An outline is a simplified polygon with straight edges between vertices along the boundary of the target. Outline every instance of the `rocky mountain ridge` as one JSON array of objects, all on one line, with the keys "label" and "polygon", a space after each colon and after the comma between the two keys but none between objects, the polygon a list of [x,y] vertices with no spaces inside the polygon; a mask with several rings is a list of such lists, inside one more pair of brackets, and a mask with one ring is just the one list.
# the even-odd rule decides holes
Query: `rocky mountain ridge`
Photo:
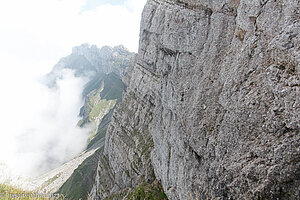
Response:
[{"label": "rocky mountain ridge", "polygon": [[53,86],[57,78],[61,77],[61,71],[68,69],[74,71],[75,76],[80,77],[88,77],[88,79],[92,79],[96,76],[100,74],[105,74],[114,73],[123,78],[125,71],[126,67],[129,66],[134,58],[134,53],[128,51],[125,47],[121,45],[113,47],[105,46],[99,48],[95,45],[83,44],[72,48],[72,53],[68,56],[60,59],[60,61],[54,66],[52,70],[45,78],[44,82],[49,86]]},{"label": "rocky mountain ridge", "polygon": [[126,93],[114,113],[107,132],[104,151],[99,160],[96,179],[89,199],[108,199],[115,194],[125,193],[119,199],[126,198],[126,191],[134,190],[142,182],[150,184],[156,179],[161,183],[164,191],[169,199],[299,199],[300,193],[300,142],[300,12],[300,3],[296,0],[279,1],[271,0],[227,0],[223,1],[189,0],[148,0],[142,15],[139,52],[135,63],[123,79],[127,86]]},{"label": "rocky mountain ridge", "polygon": [[134,54],[128,51],[125,47],[121,45],[113,47],[105,46],[103,46],[100,50],[96,45],[82,44],[81,46],[73,47],[72,52],[72,54],[84,56],[92,65],[96,67],[96,69],[98,72],[100,71],[106,74],[113,72],[117,74],[122,77],[123,77],[126,67],[130,64],[132,57],[133,59]]}]

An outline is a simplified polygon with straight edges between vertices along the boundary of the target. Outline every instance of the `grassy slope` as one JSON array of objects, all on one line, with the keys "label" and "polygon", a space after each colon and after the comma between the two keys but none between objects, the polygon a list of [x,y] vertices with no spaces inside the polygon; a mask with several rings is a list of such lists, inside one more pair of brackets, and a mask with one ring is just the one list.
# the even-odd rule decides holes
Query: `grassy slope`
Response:
[{"label": "grassy slope", "polygon": [[98,116],[101,111],[101,109],[105,108],[110,101],[113,101],[110,107],[109,106],[109,111],[102,119],[98,127],[98,131],[89,143],[87,148],[90,148],[103,138],[104,138],[111,118],[114,110],[115,105],[122,100],[122,94],[124,90],[125,87],[122,81],[119,76],[113,73],[109,73],[103,80],[104,84],[104,88],[102,89],[100,93],[101,101],[97,106],[93,108],[90,114],[90,119],[94,119],[97,115]]},{"label": "grassy slope", "polygon": [[166,196],[160,183],[156,180],[151,184],[145,183],[143,183],[138,187],[134,189],[131,191],[124,191],[117,194],[113,194],[103,199],[106,200],[117,200],[121,199],[132,200],[167,200],[167,196]]},{"label": "grassy slope", "polygon": [[100,73],[96,75],[92,80],[87,83],[84,87],[83,94],[82,92],[83,97],[85,97],[92,91],[96,89],[99,89],[103,81],[103,79],[106,75],[102,73]]},{"label": "grassy slope", "polygon": [[[90,106],[91,111],[89,114],[89,121],[95,121],[96,119],[100,114],[100,113],[104,114],[103,113],[107,114],[112,108],[115,104],[116,103],[116,99],[110,100],[108,100],[100,98],[100,94],[102,90],[102,88],[100,88],[96,94],[91,99],[89,103],[89,108]],[[108,111],[107,112],[107,113],[104,112]]]},{"label": "grassy slope", "polygon": [[99,123],[98,131],[97,133],[89,143],[87,147],[87,149],[94,148],[98,141],[99,141],[103,138],[105,137],[106,133],[106,131],[110,122],[114,109],[114,108],[110,110],[108,114],[105,115],[101,121],[100,125]]},{"label": "grassy slope", "polygon": [[[94,120],[100,113],[103,109],[107,107],[107,102],[114,102],[110,105],[115,105],[115,103],[120,102],[122,98],[122,93],[125,87],[122,81],[119,76],[113,73],[106,75],[99,75],[87,84],[84,90],[83,95],[87,96],[96,90],[94,96],[90,98],[90,100],[88,103],[91,107],[89,115],[89,120]],[[97,167],[99,155],[103,150],[101,147],[95,154],[88,158],[76,169],[72,175],[63,185],[58,192],[64,194],[71,199],[85,199],[92,188]],[[113,112],[115,106],[111,106],[108,113],[103,117],[98,127],[98,131],[88,145],[87,149],[95,148],[99,147],[99,141],[105,137],[107,128],[110,122]],[[102,83],[104,84],[102,89]]]},{"label": "grassy slope", "polygon": [[[101,112],[105,114],[97,128],[99,128],[95,134],[88,145],[88,148],[95,144],[105,136],[106,130],[110,121],[115,105],[122,100],[122,94],[125,87],[122,81],[119,76],[114,73],[110,73],[110,74],[103,76],[102,79],[97,81],[93,80],[93,84],[88,84],[89,90],[93,89],[89,94],[89,95],[94,91],[93,87],[97,87],[99,88],[97,94],[90,98],[90,102],[88,103],[90,110],[89,117],[89,121],[91,122],[95,121],[96,117],[98,117]],[[103,112],[107,109],[108,107],[108,112]]]},{"label": "grassy slope", "polygon": [[0,200],[10,200],[14,199],[31,200],[36,200],[47,199],[45,198],[29,197],[32,193],[18,189],[8,185],[2,184],[0,184]]},{"label": "grassy slope", "polygon": [[58,193],[63,194],[65,194],[68,199],[86,199],[88,194],[92,188],[94,181],[95,174],[97,169],[97,165],[100,153],[104,150],[102,148],[98,150],[93,155],[88,158],[76,169],[72,175],[63,185],[59,190]]}]

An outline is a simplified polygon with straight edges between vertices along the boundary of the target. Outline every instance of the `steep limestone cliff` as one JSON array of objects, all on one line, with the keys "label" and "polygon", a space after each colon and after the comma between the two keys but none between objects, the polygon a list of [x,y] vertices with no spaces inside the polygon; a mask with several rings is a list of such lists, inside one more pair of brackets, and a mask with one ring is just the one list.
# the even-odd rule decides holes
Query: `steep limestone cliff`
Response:
[{"label": "steep limestone cliff", "polygon": [[[126,94],[123,98],[122,102],[118,104],[113,116],[107,132],[104,152],[100,160],[96,179],[96,183],[91,193],[91,199],[98,197],[102,198],[112,193],[120,191],[127,188],[135,187],[144,182],[152,183],[155,178],[153,168],[151,164],[150,153],[153,148],[153,141],[148,126],[153,119],[154,98],[153,100],[150,95],[145,96],[149,91],[145,84],[150,84],[152,77],[150,73],[140,68],[134,68],[134,70],[127,73],[127,78],[131,76],[136,78],[130,80],[130,84],[124,80],[128,87],[127,88]],[[140,93],[130,89],[139,87]]]},{"label": "steep limestone cliff", "polygon": [[[91,193],[93,198],[98,197],[102,198],[112,193],[136,186],[142,182],[152,182],[155,178],[160,181],[169,199],[218,199],[299,199],[300,193],[300,23],[300,0],[227,0],[223,1],[211,0],[148,0],[142,16],[139,53],[136,63],[130,70],[126,78],[128,87],[123,101],[115,110],[112,122],[108,129],[103,158],[99,163],[96,182]],[[103,180],[109,180],[107,185]]]}]

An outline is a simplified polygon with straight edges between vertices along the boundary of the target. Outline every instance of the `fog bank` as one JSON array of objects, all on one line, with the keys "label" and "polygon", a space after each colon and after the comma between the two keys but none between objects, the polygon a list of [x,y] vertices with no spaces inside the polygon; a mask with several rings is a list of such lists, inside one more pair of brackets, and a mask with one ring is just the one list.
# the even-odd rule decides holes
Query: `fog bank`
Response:
[{"label": "fog bank", "polygon": [[23,77],[20,75],[10,76],[15,78],[10,79],[6,84],[0,86],[3,96],[0,104],[2,125],[0,127],[0,162],[5,163],[16,174],[30,176],[36,176],[40,174],[56,167],[80,153],[85,147],[89,132],[88,128],[82,129],[76,126],[79,119],[78,114],[83,102],[81,95],[83,88],[84,80],[73,76],[73,71],[63,71],[63,78],[57,80],[57,86],[53,88],[49,88],[32,77]]}]

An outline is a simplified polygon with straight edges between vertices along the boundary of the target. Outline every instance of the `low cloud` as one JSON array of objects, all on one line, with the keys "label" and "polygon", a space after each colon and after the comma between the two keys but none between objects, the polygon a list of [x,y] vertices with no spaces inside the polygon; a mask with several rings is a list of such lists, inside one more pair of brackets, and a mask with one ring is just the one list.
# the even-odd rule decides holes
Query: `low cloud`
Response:
[{"label": "low cloud", "polygon": [[16,174],[30,176],[35,176],[54,168],[71,159],[84,149],[88,138],[89,128],[82,129],[76,126],[79,119],[78,115],[80,108],[83,104],[82,96],[81,95],[85,81],[81,78],[75,77],[72,71],[63,71],[63,78],[57,80],[57,86],[53,88],[49,88],[35,80],[23,78],[23,82],[16,84],[12,83],[9,88],[10,92],[4,95],[6,103],[0,105],[2,112],[7,114],[1,116],[1,120],[4,125],[0,127],[0,162],[5,163]]}]

